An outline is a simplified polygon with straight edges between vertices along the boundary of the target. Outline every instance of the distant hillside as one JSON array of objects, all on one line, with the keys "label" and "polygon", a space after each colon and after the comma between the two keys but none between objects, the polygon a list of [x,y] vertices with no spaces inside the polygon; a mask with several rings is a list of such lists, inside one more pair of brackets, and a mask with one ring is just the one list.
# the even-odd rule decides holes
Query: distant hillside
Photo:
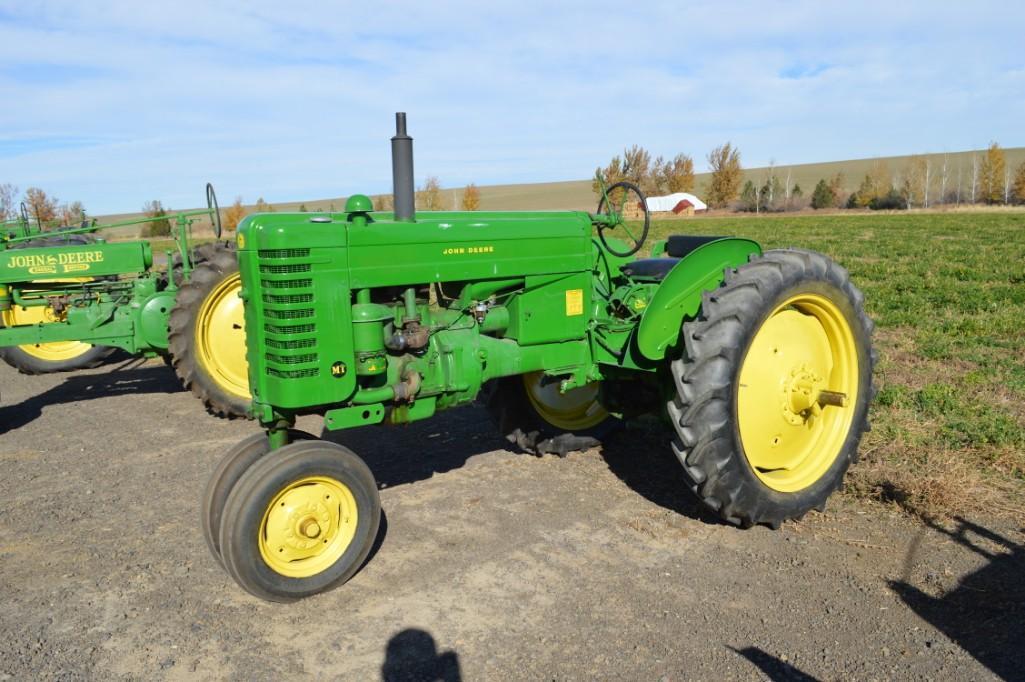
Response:
[{"label": "distant hillside", "polygon": [[[480,186],[481,210],[594,210],[596,202],[591,187],[591,179],[543,183]],[[839,172],[845,175],[845,189],[849,192],[856,190],[865,174],[880,160],[886,162],[895,176],[900,175],[908,164],[912,156],[896,156],[794,165],[778,164],[775,170],[782,180],[790,171],[792,183],[800,186],[807,198],[820,178],[828,178]],[[948,191],[956,187],[960,168],[964,192],[968,193],[971,180],[971,158],[973,154],[982,154],[983,150],[921,155],[932,161],[932,172],[935,179],[934,191],[938,193],[939,187],[940,168],[946,155],[948,168]],[[308,211],[341,211],[345,202],[344,196],[273,204],[276,211],[295,211],[304,205]],[[1012,170],[1025,161],[1025,147],[1004,148],[1008,167]],[[459,209],[462,188],[443,189],[445,208]],[[767,167],[745,169],[745,177],[760,185],[767,176]],[[704,173],[696,175],[696,194],[702,197],[710,174]],[[102,221],[126,219],[140,214],[124,214],[100,217]],[[201,222],[196,228],[202,232],[207,226]],[[222,202],[222,210],[228,205]]]}]

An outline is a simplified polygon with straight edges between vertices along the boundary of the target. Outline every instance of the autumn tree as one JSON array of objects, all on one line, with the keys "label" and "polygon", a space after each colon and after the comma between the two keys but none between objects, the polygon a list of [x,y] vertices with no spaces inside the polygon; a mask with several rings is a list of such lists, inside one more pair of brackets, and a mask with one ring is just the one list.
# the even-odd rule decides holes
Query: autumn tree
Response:
[{"label": "autumn tree", "polygon": [[438,210],[442,209],[442,199],[440,182],[436,176],[428,176],[421,188],[416,191],[416,203],[418,209],[427,211]]},{"label": "autumn tree", "polygon": [[25,200],[30,216],[36,219],[40,225],[54,221],[57,216],[57,207],[58,203],[56,197],[49,197],[45,191],[39,188],[31,187],[26,191]]},{"label": "autumn tree", "polygon": [[982,158],[978,173],[979,177],[979,197],[983,202],[991,204],[1000,203],[1004,196],[1005,170],[1006,161],[1003,151],[997,142],[992,142]]},{"label": "autumn tree", "polygon": [[474,183],[470,183],[463,190],[461,201],[461,206],[463,211],[477,211],[480,207],[480,191]]},{"label": "autumn tree", "polygon": [[172,227],[169,219],[166,217],[167,213],[160,200],[151,200],[143,205],[143,212],[147,217],[157,219],[147,223],[143,230],[143,235],[148,237],[165,236],[169,236],[172,232]]},{"label": "autumn tree", "polygon": [[382,211],[393,211],[394,207],[394,200],[392,194],[385,194],[375,197],[374,202],[375,210]]},{"label": "autumn tree", "polygon": [[1010,193],[1012,202],[1019,204],[1025,204],[1025,161],[1017,167],[1012,181]]},{"label": "autumn tree", "polygon": [[623,172],[623,165],[622,160],[619,156],[615,156],[605,168],[597,167],[595,173],[595,177],[592,181],[592,190],[595,195],[600,198],[602,194],[600,178],[606,188],[625,179]]},{"label": "autumn tree", "polygon": [[2,183],[0,186],[0,221],[5,221],[17,217],[18,212],[15,205],[17,200],[18,192],[18,188],[10,183]]},{"label": "autumn tree", "polygon": [[736,198],[743,175],[741,166],[739,150],[728,142],[723,145],[718,146],[709,153],[707,159],[711,172],[711,177],[707,191],[707,202],[709,206],[716,208],[725,207]]},{"label": "autumn tree", "polygon": [[245,217],[247,213],[243,205],[241,196],[237,196],[232,205],[224,212],[223,223],[223,227],[228,230],[232,231],[236,230],[239,224]]},{"label": "autumn tree", "polygon": [[254,212],[258,213],[262,213],[277,212],[274,206],[266,202],[262,196],[257,199],[255,206],[254,207]]},{"label": "autumn tree", "polygon": [[666,161],[661,156],[656,159],[651,169],[653,190],[659,194],[671,194],[679,192],[692,192],[694,188],[695,178],[693,158],[680,152],[672,160]]},{"label": "autumn tree", "polygon": [[87,220],[85,210],[81,201],[74,201],[74,202],[62,204],[58,210],[59,224],[68,226],[80,224]]}]

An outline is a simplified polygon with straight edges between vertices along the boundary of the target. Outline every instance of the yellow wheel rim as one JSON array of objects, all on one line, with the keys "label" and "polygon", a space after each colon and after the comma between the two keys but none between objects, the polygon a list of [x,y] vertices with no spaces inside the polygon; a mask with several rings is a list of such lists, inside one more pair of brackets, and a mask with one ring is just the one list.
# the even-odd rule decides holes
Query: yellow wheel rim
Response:
[{"label": "yellow wheel rim", "polygon": [[320,476],[310,476],[291,483],[276,495],[266,509],[259,530],[259,549],[266,564],[277,573],[292,578],[307,578],[323,572],[340,559],[354,538],[358,521],[358,513],[355,498],[348,487],[336,479]]},{"label": "yellow wheel rim", "polygon": [[534,409],[543,420],[555,427],[567,431],[583,430],[594,427],[610,415],[598,401],[598,383],[592,383],[563,393],[559,392],[559,381],[543,382],[544,372],[536,372],[523,376],[527,396]]},{"label": "yellow wheel rim", "polygon": [[737,394],[737,410],[740,437],[747,460],[760,480],[769,487],[782,492],[794,492],[809,487],[826,473],[840,454],[851,427],[859,392],[859,360],[854,334],[846,318],[832,301],[818,294],[801,294],[792,297],[772,311],[755,335],[742,363]]},{"label": "yellow wheel rim", "polygon": [[[18,346],[22,351],[34,357],[45,361],[56,362],[71,360],[80,356],[89,351],[94,345],[78,341],[61,341],[38,344],[29,344]],[[57,315],[50,306],[38,306],[26,307],[13,305],[10,310],[3,311],[2,316],[4,326],[28,325],[62,322],[67,318],[65,314]],[[89,281],[85,279],[69,279],[67,280],[49,280],[54,282],[65,281],[72,282]]]},{"label": "yellow wheel rim", "polygon": [[238,294],[241,288],[240,274],[235,273],[219,283],[202,302],[195,327],[195,346],[199,362],[219,387],[230,394],[246,399],[250,398],[248,379],[248,368],[245,353],[244,305]]}]

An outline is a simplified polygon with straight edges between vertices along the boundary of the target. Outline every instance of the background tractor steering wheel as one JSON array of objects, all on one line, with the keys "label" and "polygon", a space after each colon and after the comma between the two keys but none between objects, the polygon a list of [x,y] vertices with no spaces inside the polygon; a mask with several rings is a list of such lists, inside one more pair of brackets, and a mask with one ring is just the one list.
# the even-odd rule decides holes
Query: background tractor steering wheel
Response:
[{"label": "background tractor steering wheel", "polygon": [[206,188],[206,195],[208,208],[211,212],[211,220],[214,233],[216,238],[220,239],[222,231],[221,217],[215,192],[211,183],[207,183]]},{"label": "background tractor steering wheel", "polygon": [[[629,257],[641,249],[648,234],[650,223],[650,216],[645,196],[638,186],[628,181],[620,181],[605,189],[599,203],[597,212],[594,217],[601,243],[611,253],[620,257]],[[610,243],[606,238],[606,233],[616,229],[621,230]],[[627,249],[623,251],[618,243],[620,239],[627,241]]]}]

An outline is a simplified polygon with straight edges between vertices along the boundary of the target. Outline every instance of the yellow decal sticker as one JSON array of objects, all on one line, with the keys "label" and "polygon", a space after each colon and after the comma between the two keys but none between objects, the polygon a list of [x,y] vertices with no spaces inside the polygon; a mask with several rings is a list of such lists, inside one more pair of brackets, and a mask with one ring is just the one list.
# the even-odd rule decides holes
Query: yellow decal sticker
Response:
[{"label": "yellow decal sticker", "polygon": [[43,265],[41,266],[33,266],[28,268],[28,272],[31,274],[56,274],[57,271],[56,266],[49,266]]},{"label": "yellow decal sticker", "polygon": [[643,299],[635,299],[632,305],[635,310],[641,310],[645,308],[647,304]]},{"label": "yellow decal sticker", "polygon": [[484,254],[494,253],[494,245],[478,245],[480,246],[456,247],[448,247],[443,250],[442,255]]},{"label": "yellow decal sticker", "polygon": [[583,314],[583,289],[566,290],[566,316],[578,316]]},{"label": "yellow decal sticker", "polygon": [[64,273],[89,271],[91,265],[83,263],[78,264],[68,264],[64,265],[63,270]]},{"label": "yellow decal sticker", "polygon": [[238,233],[236,238],[237,246],[240,250],[245,248],[245,241],[244,234]]}]

